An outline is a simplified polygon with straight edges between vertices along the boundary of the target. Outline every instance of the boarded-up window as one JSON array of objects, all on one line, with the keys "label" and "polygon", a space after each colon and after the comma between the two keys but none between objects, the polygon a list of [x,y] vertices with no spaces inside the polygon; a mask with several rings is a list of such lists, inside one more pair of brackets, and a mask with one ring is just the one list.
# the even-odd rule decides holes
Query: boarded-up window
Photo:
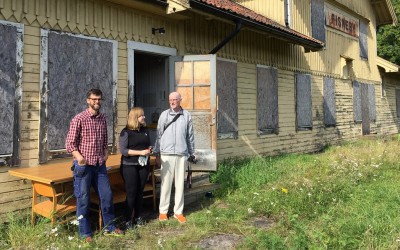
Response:
[{"label": "boarded-up window", "polygon": [[12,156],[6,160],[10,160],[7,164],[14,165],[19,165],[19,157],[20,125],[21,94],[22,72],[22,40],[23,26],[19,24],[4,23],[0,22],[0,77],[0,136],[1,140],[0,147],[0,157]]},{"label": "boarded-up window", "polygon": [[[363,119],[362,109],[364,109],[365,113],[365,115],[368,115],[367,119],[371,121],[375,121],[376,119],[376,111],[375,90],[375,86],[372,84],[368,84],[362,83],[355,81],[353,81],[353,100],[354,118],[355,122],[361,122]],[[365,88],[365,92],[364,96],[362,93],[362,89]]]},{"label": "boarded-up window", "polygon": [[257,69],[257,126],[258,134],[273,133],[278,133],[278,71],[276,68],[268,67],[262,67],[260,65]]},{"label": "boarded-up window", "polygon": [[332,78],[328,77],[324,77],[323,81],[324,87],[323,85],[323,90],[324,98],[323,96],[324,104],[323,102],[324,114],[324,122],[326,126],[332,126],[336,125],[336,116],[335,95],[335,80]]},{"label": "boarded-up window", "polygon": [[0,136],[1,140],[0,147],[0,155],[12,154],[13,144],[14,122],[14,99],[16,83],[16,57],[17,35],[17,27],[0,24],[0,39],[1,43],[0,50],[0,56],[1,60],[0,67],[0,117]]},{"label": "boarded-up window", "polygon": [[233,138],[237,138],[238,124],[238,114],[237,91],[237,63],[235,62],[223,60],[217,60],[217,90],[218,102],[217,121],[218,139]]},{"label": "boarded-up window", "polygon": [[368,84],[368,93],[369,111],[369,117],[370,121],[376,121],[376,110],[375,93],[375,86],[372,84]]},{"label": "boarded-up window", "polygon": [[363,59],[368,59],[368,23],[360,20],[360,25],[359,38],[360,56]]},{"label": "boarded-up window", "polygon": [[354,120],[356,122],[360,122],[362,121],[361,106],[361,87],[359,82],[355,81],[353,81],[353,102]]},{"label": "boarded-up window", "polygon": [[298,129],[308,129],[312,128],[312,103],[311,80],[311,75],[308,74],[296,73],[295,77],[296,85],[296,120]]},{"label": "boarded-up window", "polygon": [[325,42],[325,21],[324,4],[324,0],[312,0],[311,3],[311,19],[312,33],[312,37],[317,39],[323,42]]},{"label": "boarded-up window", "polygon": [[41,122],[41,143],[47,137],[47,144],[42,143],[40,151],[40,161],[43,162],[47,160],[47,151],[56,151],[65,148],[65,141],[71,119],[77,114],[81,112],[87,108],[86,97],[87,91],[92,88],[99,88],[103,93],[103,100],[101,104],[101,111],[107,116],[108,142],[113,144],[115,92],[113,61],[113,42],[107,40],[91,39],[53,32],[43,32],[42,41],[42,49],[47,51],[47,58],[44,54],[42,61],[47,62],[48,81],[41,82],[41,89],[47,89],[46,94],[47,100],[42,95]]},{"label": "boarded-up window", "polygon": [[400,118],[400,89],[396,89],[395,91],[396,103],[396,109],[397,117]]}]

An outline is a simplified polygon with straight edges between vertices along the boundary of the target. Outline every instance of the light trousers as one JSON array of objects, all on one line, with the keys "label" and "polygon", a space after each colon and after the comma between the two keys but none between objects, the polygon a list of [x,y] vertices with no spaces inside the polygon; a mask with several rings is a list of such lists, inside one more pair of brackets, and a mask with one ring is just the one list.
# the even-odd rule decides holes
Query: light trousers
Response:
[{"label": "light trousers", "polygon": [[170,203],[170,199],[173,180],[175,179],[175,196],[174,213],[178,215],[183,213],[184,201],[184,179],[185,171],[187,167],[187,156],[175,155],[161,155],[161,168],[160,172],[161,176],[161,190],[160,197],[159,212],[163,214],[167,214]]}]

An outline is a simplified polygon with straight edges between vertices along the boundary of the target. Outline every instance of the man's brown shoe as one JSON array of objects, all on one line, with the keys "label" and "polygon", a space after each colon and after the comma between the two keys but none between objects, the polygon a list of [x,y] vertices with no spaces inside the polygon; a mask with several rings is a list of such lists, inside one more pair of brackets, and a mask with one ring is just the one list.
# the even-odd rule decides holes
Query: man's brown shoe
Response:
[{"label": "man's brown shoe", "polygon": [[187,221],[184,215],[182,214],[178,215],[174,214],[174,217],[182,224],[186,222]]},{"label": "man's brown shoe", "polygon": [[167,214],[164,214],[160,213],[159,217],[159,221],[164,221],[168,220],[168,218]]}]

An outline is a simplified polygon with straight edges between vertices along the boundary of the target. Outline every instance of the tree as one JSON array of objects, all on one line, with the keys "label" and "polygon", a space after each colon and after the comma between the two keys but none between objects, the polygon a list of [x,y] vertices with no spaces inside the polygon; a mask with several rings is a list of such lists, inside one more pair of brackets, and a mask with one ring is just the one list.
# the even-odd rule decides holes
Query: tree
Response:
[{"label": "tree", "polygon": [[[378,56],[379,56],[395,64],[400,65],[400,27],[391,25],[380,26],[377,33],[377,42]],[[399,21],[400,19],[400,0],[392,0],[392,3],[395,9],[396,14]]]}]

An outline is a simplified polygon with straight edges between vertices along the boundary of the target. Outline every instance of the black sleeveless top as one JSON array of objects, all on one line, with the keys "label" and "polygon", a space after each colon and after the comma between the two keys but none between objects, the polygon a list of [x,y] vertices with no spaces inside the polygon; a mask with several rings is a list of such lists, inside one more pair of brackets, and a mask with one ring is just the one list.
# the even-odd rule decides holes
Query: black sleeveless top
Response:
[{"label": "black sleeveless top", "polygon": [[134,150],[144,150],[150,147],[150,140],[149,133],[147,128],[143,128],[141,127],[139,131],[137,130],[130,130],[125,128],[121,131],[119,143],[120,149],[122,156],[122,163],[125,165],[139,165],[138,160],[138,156],[128,156],[128,151],[129,149]]}]

